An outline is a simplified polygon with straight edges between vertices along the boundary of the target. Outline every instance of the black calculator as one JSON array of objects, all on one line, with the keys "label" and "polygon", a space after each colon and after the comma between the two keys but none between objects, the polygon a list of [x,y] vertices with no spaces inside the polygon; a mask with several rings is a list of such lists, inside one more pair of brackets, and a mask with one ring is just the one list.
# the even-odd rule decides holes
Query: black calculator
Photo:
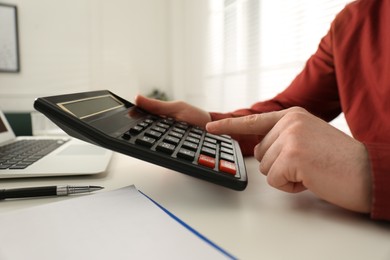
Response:
[{"label": "black calculator", "polygon": [[238,143],[228,135],[215,135],[207,132],[202,128],[170,118],[159,116],[145,111],[124,99],[107,90],[87,92],[37,98],[34,103],[35,109],[41,112],[71,136],[100,146],[118,152],[152,163],[235,190],[244,190],[247,185],[247,176],[243,157]]}]

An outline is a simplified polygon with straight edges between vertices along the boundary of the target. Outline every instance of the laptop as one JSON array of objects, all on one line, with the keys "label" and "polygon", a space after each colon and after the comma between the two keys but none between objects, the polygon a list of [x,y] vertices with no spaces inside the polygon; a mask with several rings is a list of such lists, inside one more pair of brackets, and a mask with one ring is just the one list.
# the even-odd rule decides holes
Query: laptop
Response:
[{"label": "laptop", "polygon": [[112,151],[66,136],[24,136],[16,137],[9,123],[0,109],[0,178],[50,177],[55,176],[82,175],[89,175],[101,173],[105,171],[110,161],[112,155]]}]

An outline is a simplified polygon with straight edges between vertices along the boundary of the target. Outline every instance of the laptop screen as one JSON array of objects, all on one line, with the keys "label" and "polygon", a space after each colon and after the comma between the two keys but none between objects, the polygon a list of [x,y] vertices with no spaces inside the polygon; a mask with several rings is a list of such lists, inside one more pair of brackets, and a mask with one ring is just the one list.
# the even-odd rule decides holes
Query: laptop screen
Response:
[{"label": "laptop screen", "polygon": [[0,143],[2,143],[6,141],[12,140],[16,137],[15,136],[5,116],[1,110],[0,111]]},{"label": "laptop screen", "polygon": [[7,131],[7,126],[4,120],[6,119],[4,118],[3,120],[3,116],[5,115],[0,115],[0,133],[7,132],[8,130]]},{"label": "laptop screen", "polygon": [[0,116],[0,133],[7,131],[7,129],[2,119],[1,118]]}]

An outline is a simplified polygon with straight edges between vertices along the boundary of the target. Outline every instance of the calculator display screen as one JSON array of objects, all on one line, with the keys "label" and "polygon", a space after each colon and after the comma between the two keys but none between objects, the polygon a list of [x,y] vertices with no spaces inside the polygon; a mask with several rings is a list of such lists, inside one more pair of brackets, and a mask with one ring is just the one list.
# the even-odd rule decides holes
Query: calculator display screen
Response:
[{"label": "calculator display screen", "polygon": [[102,96],[92,97],[60,103],[56,104],[64,110],[68,112],[81,119],[85,118],[105,112],[124,106],[124,104],[111,95],[104,95]]}]

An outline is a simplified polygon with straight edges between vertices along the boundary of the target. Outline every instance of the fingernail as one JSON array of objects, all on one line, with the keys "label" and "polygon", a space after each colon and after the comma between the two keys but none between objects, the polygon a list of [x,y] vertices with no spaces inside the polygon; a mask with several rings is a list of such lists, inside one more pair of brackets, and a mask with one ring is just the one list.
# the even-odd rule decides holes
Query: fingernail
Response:
[{"label": "fingernail", "polygon": [[210,130],[210,126],[208,126],[212,123],[207,123],[205,126],[205,128],[208,132]]},{"label": "fingernail", "polygon": [[210,132],[211,131],[216,128],[215,127],[215,126],[214,122],[210,122],[206,124],[206,130]]}]

